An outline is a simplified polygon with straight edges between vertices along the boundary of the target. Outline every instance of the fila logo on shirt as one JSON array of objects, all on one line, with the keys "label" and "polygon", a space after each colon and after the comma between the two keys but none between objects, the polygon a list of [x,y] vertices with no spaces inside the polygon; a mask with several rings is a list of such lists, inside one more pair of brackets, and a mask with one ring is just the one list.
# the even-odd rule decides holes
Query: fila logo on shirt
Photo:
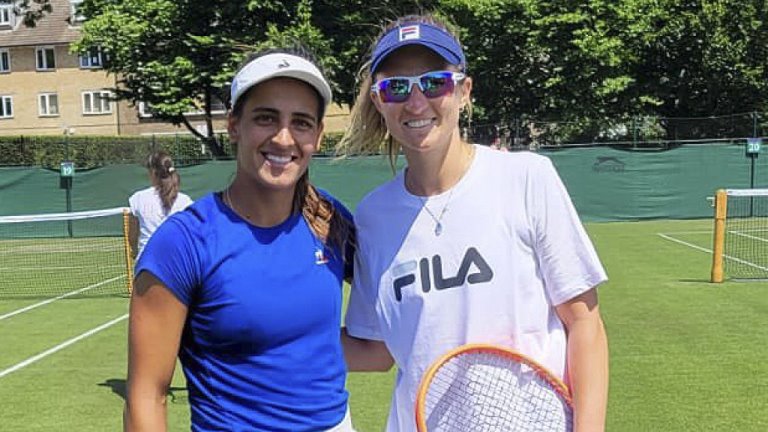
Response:
[{"label": "fila logo on shirt", "polygon": [[449,277],[444,277],[444,270],[441,255],[434,255],[431,260],[427,257],[419,259],[418,263],[414,260],[402,264],[392,269],[394,279],[393,287],[397,302],[402,301],[402,290],[416,282],[418,273],[421,290],[425,293],[430,292],[434,284],[434,289],[439,291],[462,286],[466,284],[470,285],[492,281],[493,271],[475,247],[470,247],[466,252],[455,276]]}]

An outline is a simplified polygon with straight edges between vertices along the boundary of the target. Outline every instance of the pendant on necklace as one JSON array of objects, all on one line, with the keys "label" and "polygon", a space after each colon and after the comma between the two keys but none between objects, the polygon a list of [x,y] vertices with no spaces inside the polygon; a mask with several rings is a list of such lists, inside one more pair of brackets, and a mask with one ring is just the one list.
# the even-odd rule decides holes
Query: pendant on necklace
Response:
[{"label": "pendant on necklace", "polygon": [[442,224],[438,221],[435,226],[434,233],[436,236],[440,236],[442,232]]}]

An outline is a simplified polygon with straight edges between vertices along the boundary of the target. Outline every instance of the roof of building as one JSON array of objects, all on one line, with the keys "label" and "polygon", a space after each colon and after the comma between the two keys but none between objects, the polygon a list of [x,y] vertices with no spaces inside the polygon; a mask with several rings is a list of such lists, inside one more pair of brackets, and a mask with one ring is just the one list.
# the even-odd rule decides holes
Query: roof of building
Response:
[{"label": "roof of building", "polygon": [[71,8],[69,0],[49,0],[53,11],[44,14],[42,18],[37,22],[35,27],[27,27],[19,16],[13,30],[0,30],[0,47],[33,46],[44,45],[67,44],[77,40],[80,36],[80,28],[70,24],[70,14]]}]

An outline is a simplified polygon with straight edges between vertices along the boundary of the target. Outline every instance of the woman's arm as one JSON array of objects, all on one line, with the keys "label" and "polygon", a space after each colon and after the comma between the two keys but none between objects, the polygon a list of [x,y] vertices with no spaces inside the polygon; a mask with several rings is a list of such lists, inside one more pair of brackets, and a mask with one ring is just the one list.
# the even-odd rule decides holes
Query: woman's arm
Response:
[{"label": "woman's arm", "polygon": [[178,300],[159,280],[145,270],[139,274],[135,281],[130,306],[127,393],[124,414],[124,432],[166,431],[166,394],[172,379],[180,344],[180,340],[187,313],[187,307]]},{"label": "woman's arm", "polygon": [[348,334],[346,328],[341,328],[341,339],[348,370],[352,372],[386,372],[392,368],[394,361],[389,351],[384,342],[353,337]]},{"label": "woman's arm", "polygon": [[564,323],[567,333],[567,361],[570,385],[574,403],[574,432],[603,432],[605,427],[608,387],[608,349],[607,338],[599,310],[596,289],[594,288],[556,307],[557,314]]}]

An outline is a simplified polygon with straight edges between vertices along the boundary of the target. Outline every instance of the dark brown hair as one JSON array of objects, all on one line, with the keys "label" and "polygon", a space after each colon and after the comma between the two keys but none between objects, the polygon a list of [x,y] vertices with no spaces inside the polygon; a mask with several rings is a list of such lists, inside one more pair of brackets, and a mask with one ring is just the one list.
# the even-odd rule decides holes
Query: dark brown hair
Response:
[{"label": "dark brown hair", "polygon": [[180,187],[180,177],[177,172],[172,159],[165,151],[156,151],[149,155],[147,162],[147,169],[151,172],[152,176],[153,185],[157,190],[163,205],[163,209],[166,214],[170,211],[178,195]]}]

